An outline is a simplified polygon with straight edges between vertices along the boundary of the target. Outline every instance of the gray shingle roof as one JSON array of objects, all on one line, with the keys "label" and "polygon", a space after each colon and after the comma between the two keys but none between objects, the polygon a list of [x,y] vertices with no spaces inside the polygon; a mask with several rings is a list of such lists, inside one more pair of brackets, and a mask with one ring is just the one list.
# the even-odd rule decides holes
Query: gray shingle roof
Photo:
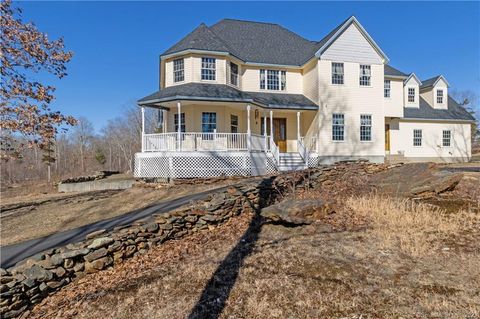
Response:
[{"label": "gray shingle roof", "polygon": [[422,81],[422,86],[419,88],[424,89],[430,87],[434,85],[438,79],[442,77],[441,75],[437,75],[437,76]]},{"label": "gray shingle roof", "polygon": [[399,77],[403,77],[407,78],[408,76],[409,75],[402,72],[397,69],[396,69],[389,65],[384,65],[384,75],[387,76]]},{"label": "gray shingle roof", "polygon": [[449,96],[448,99],[448,109],[436,109],[431,106],[421,97],[420,98],[419,108],[407,107],[404,108],[404,118],[411,119],[420,119],[443,120],[460,120],[475,121],[474,117],[464,108],[456,102],[453,98]]},{"label": "gray shingle roof", "polygon": [[262,92],[244,92],[227,85],[219,84],[191,83],[186,84],[171,86],[163,89],[143,98],[137,102],[141,105],[153,104],[177,100],[190,100],[213,101],[236,102],[242,102],[255,104],[267,108],[300,109],[305,109],[314,110],[318,109],[318,105],[313,102],[301,94],[270,93]]},{"label": "gray shingle roof", "polygon": [[291,31],[277,24],[229,19],[224,19],[209,27],[202,23],[201,25],[161,55],[166,55],[190,49],[227,52],[246,62],[285,65],[294,65],[298,66],[302,65],[314,56],[317,50],[331,38],[348,19],[343,22],[329,33],[321,41],[310,41]]},{"label": "gray shingle roof", "polygon": [[206,25],[202,23],[195,29],[181,40],[167,50],[161,55],[165,55],[186,50],[191,49],[204,50],[225,52],[229,52],[229,50],[222,40],[211,31]]}]

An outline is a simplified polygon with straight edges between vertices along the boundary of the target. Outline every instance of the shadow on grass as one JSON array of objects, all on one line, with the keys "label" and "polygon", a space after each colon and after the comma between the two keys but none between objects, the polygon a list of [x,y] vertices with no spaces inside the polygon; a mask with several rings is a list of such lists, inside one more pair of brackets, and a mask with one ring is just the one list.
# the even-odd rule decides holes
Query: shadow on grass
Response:
[{"label": "shadow on grass", "polygon": [[[255,214],[250,223],[248,228],[235,246],[229,253],[218,267],[205,287],[198,301],[188,317],[189,319],[210,318],[218,318],[222,312],[225,306],[231,291],[234,286],[244,261],[252,252],[259,237],[262,225],[262,218],[259,210],[255,210],[253,204],[249,201],[249,205],[254,210]],[[260,185],[260,196],[261,200],[260,207],[263,207],[272,201],[272,192],[264,192],[271,189],[273,178],[267,178],[262,181]],[[247,199],[248,197],[241,190],[237,188]]]}]

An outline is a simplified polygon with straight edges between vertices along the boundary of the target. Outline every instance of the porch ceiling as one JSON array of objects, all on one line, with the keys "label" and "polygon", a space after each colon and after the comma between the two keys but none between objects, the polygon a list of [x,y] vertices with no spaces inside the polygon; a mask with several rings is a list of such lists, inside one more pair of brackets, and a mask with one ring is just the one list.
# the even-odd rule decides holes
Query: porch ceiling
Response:
[{"label": "porch ceiling", "polygon": [[244,92],[227,85],[217,84],[193,83],[185,84],[172,86],[156,92],[139,100],[138,103],[140,106],[159,107],[157,108],[167,107],[168,102],[185,101],[199,101],[222,102],[247,103],[269,109],[317,110],[319,106],[301,94],[274,93],[260,92]]}]

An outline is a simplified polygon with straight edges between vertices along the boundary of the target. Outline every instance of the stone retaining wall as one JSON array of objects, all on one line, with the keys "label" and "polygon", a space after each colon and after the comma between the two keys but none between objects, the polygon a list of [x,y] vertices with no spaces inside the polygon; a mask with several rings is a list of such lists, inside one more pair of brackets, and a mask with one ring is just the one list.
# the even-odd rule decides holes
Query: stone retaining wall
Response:
[{"label": "stone retaining wall", "polygon": [[176,239],[197,232],[211,229],[232,217],[246,211],[255,211],[272,204],[279,198],[299,187],[317,187],[321,185],[328,185],[329,180],[340,178],[342,172],[353,167],[364,174],[386,169],[387,165],[377,165],[362,162],[354,164],[342,163],[332,167],[322,168],[300,171],[247,181],[211,195],[207,200],[189,205],[172,212],[155,215],[148,221],[140,221],[130,226],[120,227],[107,231],[98,231],[87,236],[85,240],[77,243],[46,251],[21,262],[7,270],[1,269],[0,292],[0,313],[3,318],[10,318],[18,316],[25,310],[74,280],[116,265],[126,259],[139,254],[143,254],[150,248],[167,240]]}]

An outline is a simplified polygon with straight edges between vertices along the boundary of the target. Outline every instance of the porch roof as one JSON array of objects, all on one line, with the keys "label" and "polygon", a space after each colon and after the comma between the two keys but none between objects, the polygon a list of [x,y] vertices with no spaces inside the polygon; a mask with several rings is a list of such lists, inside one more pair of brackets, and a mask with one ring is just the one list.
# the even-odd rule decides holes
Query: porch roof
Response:
[{"label": "porch roof", "polygon": [[170,86],[145,97],[139,100],[138,104],[144,106],[157,106],[163,102],[168,102],[178,100],[201,101],[232,102],[238,102],[254,104],[264,108],[277,109],[291,109],[314,110],[318,110],[318,105],[313,102],[301,94],[274,93],[258,92],[244,92],[228,85],[218,84],[194,83],[189,83],[180,85]]}]

